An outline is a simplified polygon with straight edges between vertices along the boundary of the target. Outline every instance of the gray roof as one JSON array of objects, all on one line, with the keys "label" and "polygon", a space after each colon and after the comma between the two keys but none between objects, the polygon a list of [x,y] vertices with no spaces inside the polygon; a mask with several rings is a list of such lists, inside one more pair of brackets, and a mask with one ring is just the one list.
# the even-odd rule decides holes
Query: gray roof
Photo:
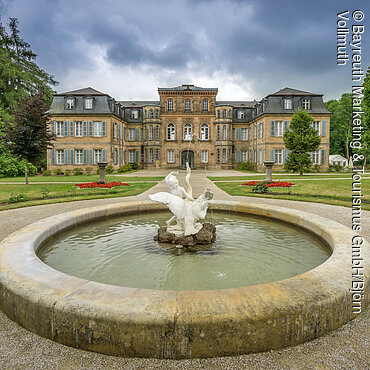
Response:
[{"label": "gray roof", "polygon": [[322,96],[322,94],[317,94],[309,92],[299,90],[291,88],[286,87],[272,94],[267,95],[270,96],[287,96],[285,95],[293,96],[297,95],[302,96],[306,95],[309,96]]},{"label": "gray roof", "polygon": [[258,102],[254,101],[216,101],[216,106],[229,105],[229,106],[238,107],[250,108],[251,107]]},{"label": "gray roof", "polygon": [[84,88],[71,91],[57,94],[55,94],[55,96],[68,95],[83,95],[102,96],[108,96],[110,95],[97,91],[97,90],[90,87],[86,87],[88,88]]},{"label": "gray roof", "polygon": [[135,100],[137,101],[118,101],[118,103],[119,103],[125,107],[138,107],[138,108],[149,105],[157,106],[161,105],[159,101],[139,101]]},{"label": "gray roof", "polygon": [[183,84],[183,85],[175,87],[169,88],[158,88],[158,91],[218,91],[218,88],[206,88],[195,86],[191,84]]}]

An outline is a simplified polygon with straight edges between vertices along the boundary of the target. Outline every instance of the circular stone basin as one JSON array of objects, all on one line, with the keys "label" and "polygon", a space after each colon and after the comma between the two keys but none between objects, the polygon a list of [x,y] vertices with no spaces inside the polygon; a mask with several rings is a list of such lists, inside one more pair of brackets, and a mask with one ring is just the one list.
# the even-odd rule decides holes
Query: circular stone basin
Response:
[{"label": "circular stone basin", "polygon": [[171,216],[168,212],[151,213],[133,214],[101,220],[73,227],[43,245],[38,251],[38,256],[48,265],[58,270],[74,276],[103,283],[136,288],[178,290],[199,290],[235,288],[281,280],[307,271],[326,261],[331,250],[302,229],[268,219],[263,219],[252,216],[211,212],[208,216],[208,221],[215,224],[217,232],[216,240],[213,245],[192,248],[180,255],[175,245],[160,245],[152,238]]},{"label": "circular stone basin", "polygon": [[[235,213],[253,215],[291,224],[301,232],[301,228],[313,234],[331,250],[331,256],[318,266],[298,275],[267,283],[223,289],[199,290],[183,290],[149,289],[105,284],[73,276],[52,268],[40,260],[35,252],[48,240],[55,239],[77,225],[83,228],[87,221],[108,220],[116,216],[162,210],[167,208],[153,202],[131,202],[87,209],[54,216],[34,223],[11,235],[0,243],[0,307],[10,318],[29,330],[63,344],[102,353],[135,357],[179,358],[206,357],[241,354],[274,349],[297,344],[313,339],[339,327],[356,316],[351,292],[352,282],[352,240],[358,240],[356,233],[340,224],[312,214],[286,208],[238,202],[212,202],[211,209],[223,211],[234,217]],[[369,301],[369,279],[367,262],[370,258],[369,244],[364,240],[361,246],[362,266],[365,270],[363,299],[359,302],[364,310]],[[254,268],[255,274],[259,274],[259,262],[257,258]],[[140,273],[146,274],[144,267]]]}]

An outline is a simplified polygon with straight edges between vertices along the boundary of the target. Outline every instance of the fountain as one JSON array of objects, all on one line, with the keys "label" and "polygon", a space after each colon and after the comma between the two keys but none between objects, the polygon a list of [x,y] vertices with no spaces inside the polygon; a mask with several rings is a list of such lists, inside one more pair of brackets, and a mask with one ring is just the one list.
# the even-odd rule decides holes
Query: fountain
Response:
[{"label": "fountain", "polygon": [[[151,195],[154,201],[128,202],[89,208],[57,215],[34,223],[6,238],[0,245],[0,307],[10,318],[32,332],[66,345],[107,354],[133,357],[186,358],[237,355],[291,346],[313,339],[338,328],[356,316],[352,308],[351,251],[349,245],[358,235],[351,230],[333,221],[297,210],[246,202],[210,200],[212,193],[207,189],[198,199],[194,199],[189,181],[191,172],[188,167],[186,188],[179,187],[175,172],[165,178],[171,192]],[[177,242],[177,238],[197,238],[203,227],[198,221],[206,217],[207,207],[214,212],[212,220],[217,230],[217,236],[210,245],[191,246]],[[161,225],[173,239],[162,245],[153,239]],[[369,246],[364,239],[361,247],[364,271],[370,258]],[[369,275],[365,275],[362,306],[366,307],[369,300]]]}]

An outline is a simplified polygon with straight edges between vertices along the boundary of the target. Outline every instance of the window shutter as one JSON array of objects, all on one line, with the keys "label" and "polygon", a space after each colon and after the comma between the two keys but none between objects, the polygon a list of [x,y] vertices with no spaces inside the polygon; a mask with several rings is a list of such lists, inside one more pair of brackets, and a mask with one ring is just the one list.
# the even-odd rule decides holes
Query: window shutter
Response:
[{"label": "window shutter", "polygon": [[123,139],[126,140],[126,127],[124,127],[124,132]]},{"label": "window shutter", "polygon": [[289,121],[289,131],[292,132],[291,121]]},{"label": "window shutter", "polygon": [[51,134],[55,134],[55,121],[51,121],[50,125],[51,133]]},{"label": "window shutter", "polygon": [[139,163],[139,152],[137,149],[135,152],[135,162],[138,163]]},{"label": "window shutter", "polygon": [[83,136],[87,136],[87,121],[83,121]]},{"label": "window shutter", "polygon": [[51,152],[51,163],[52,165],[55,164],[55,149],[52,149]]},{"label": "window shutter", "polygon": [[87,122],[89,123],[89,132],[88,136],[93,136],[93,122],[91,121]]},{"label": "window shutter", "polygon": [[237,152],[237,162],[240,162],[241,160],[241,152],[239,149]]},{"label": "window shutter", "polygon": [[106,136],[106,121],[102,121],[102,136]]},{"label": "window shutter", "polygon": [[93,164],[94,163],[93,156],[93,151],[91,148],[89,151],[89,164]]},{"label": "window shutter", "polygon": [[68,164],[68,151],[66,148],[64,151],[64,164]]},{"label": "window shutter", "polygon": [[326,121],[322,121],[321,134],[321,136],[325,137],[326,131],[325,133],[326,129]]},{"label": "window shutter", "polygon": [[87,162],[87,150],[85,149],[83,149],[83,164],[87,164],[88,160]]},{"label": "window shutter", "polygon": [[285,164],[288,154],[288,153],[287,149],[284,149],[283,152],[283,164]]},{"label": "window shutter", "polygon": [[70,121],[70,136],[74,136],[74,121]]},{"label": "window shutter", "polygon": [[264,134],[264,124],[262,121],[261,126],[261,138],[263,138]]},{"label": "window shutter", "polygon": [[237,135],[239,142],[241,139],[241,128],[238,128],[237,131]]},{"label": "window shutter", "polygon": [[135,138],[138,142],[139,138],[139,128],[135,128]]},{"label": "window shutter", "polygon": [[264,159],[263,158],[263,153],[264,155],[263,150],[262,148],[261,151],[261,163],[263,163]]},{"label": "window shutter", "polygon": [[124,165],[123,164],[123,152],[124,151],[120,150],[120,166]]},{"label": "window shutter", "polygon": [[288,131],[288,121],[284,121],[284,133]]},{"label": "window shutter", "polygon": [[126,158],[126,151],[123,152],[124,159],[124,163],[127,163]]},{"label": "window shutter", "polygon": [[275,121],[271,121],[271,136],[275,136]]},{"label": "window shutter", "polygon": [[122,125],[119,126],[120,132],[120,139],[122,139]]},{"label": "window shutter", "polygon": [[143,128],[140,128],[140,140],[143,140]]},{"label": "window shutter", "polygon": [[321,164],[324,165],[325,163],[325,151],[323,148],[321,151]]},{"label": "window shutter", "polygon": [[68,135],[68,121],[64,121],[64,136],[67,137]]},{"label": "window shutter", "polygon": [[275,161],[275,150],[273,149],[271,149],[270,154],[270,161]]},{"label": "window shutter", "polygon": [[102,162],[106,162],[106,149],[103,149],[102,152]]},{"label": "window shutter", "polygon": [[74,164],[74,151],[72,148],[70,151],[70,164]]}]

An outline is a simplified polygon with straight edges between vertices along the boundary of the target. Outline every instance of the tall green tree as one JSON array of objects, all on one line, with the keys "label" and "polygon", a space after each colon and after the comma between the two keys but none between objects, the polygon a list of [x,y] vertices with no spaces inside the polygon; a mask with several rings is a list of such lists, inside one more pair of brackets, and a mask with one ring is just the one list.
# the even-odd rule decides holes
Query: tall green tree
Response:
[{"label": "tall green tree", "polygon": [[0,120],[9,120],[11,111],[18,103],[23,96],[33,94],[35,94],[41,87],[46,101],[51,105],[53,91],[52,89],[57,83],[52,76],[39,67],[36,63],[36,55],[31,49],[30,45],[21,38],[18,26],[18,20],[15,18],[9,18],[8,29],[3,25],[0,18],[0,93]]},{"label": "tall green tree", "polygon": [[48,127],[49,116],[47,112],[49,105],[46,101],[44,93],[40,91],[34,94],[22,97],[17,107],[13,108],[11,113],[15,120],[5,121],[4,128],[4,134],[2,139],[4,147],[15,157],[21,160],[25,160],[25,169],[24,169],[26,184],[28,184],[28,163],[30,162],[34,164],[41,159],[48,148],[52,147],[52,142],[54,136]]},{"label": "tall green tree", "polygon": [[370,66],[368,66],[367,73],[363,85],[364,89],[363,90],[362,110],[363,110],[362,121],[362,125],[364,129],[362,136],[362,146],[360,150],[360,154],[364,155],[364,165],[370,163]]},{"label": "tall green tree", "polygon": [[305,111],[301,110],[294,114],[291,121],[290,130],[284,133],[284,142],[287,149],[290,150],[285,166],[288,170],[299,171],[300,175],[309,170],[312,164],[311,159],[310,152],[317,150],[321,142],[321,139],[318,132],[313,127],[313,118]]}]

